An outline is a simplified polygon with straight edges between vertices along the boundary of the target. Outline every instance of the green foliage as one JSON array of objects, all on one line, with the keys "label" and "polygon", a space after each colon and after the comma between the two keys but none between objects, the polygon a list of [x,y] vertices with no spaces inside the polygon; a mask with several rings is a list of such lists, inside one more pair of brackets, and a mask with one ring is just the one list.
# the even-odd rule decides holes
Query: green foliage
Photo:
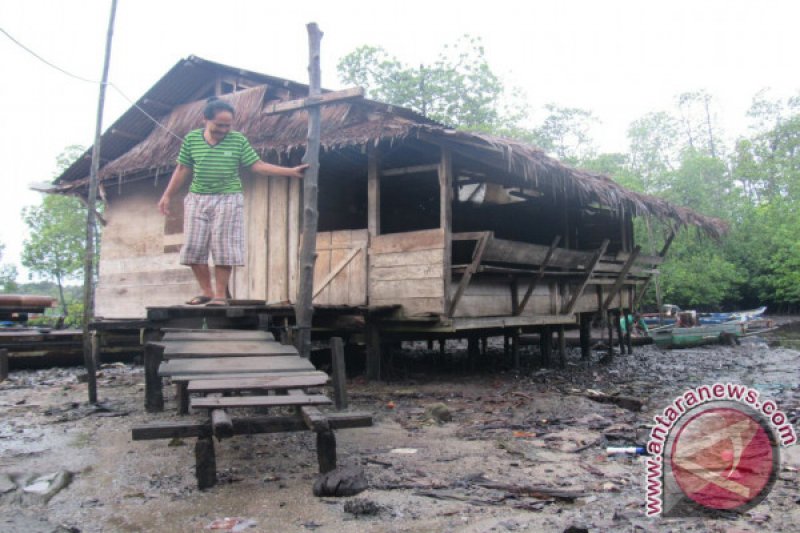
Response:
[{"label": "green foliage", "polygon": [[498,132],[514,125],[526,114],[524,107],[509,107],[504,105],[502,96],[507,91],[499,77],[492,71],[485,57],[485,51],[480,39],[465,35],[456,44],[446,46],[433,63],[411,66],[404,64],[381,47],[361,46],[341,59],[337,66],[339,76],[343,83],[362,86],[366,89],[370,98],[412,109],[431,119],[463,129]]},{"label": "green foliage", "polygon": [[[7,264],[0,263],[0,292],[5,293],[13,293],[17,291],[18,285],[16,280],[18,275],[16,266]],[[0,243],[0,261],[5,250],[5,244]]]},{"label": "green foliage", "polygon": [[596,150],[590,131],[599,121],[590,111],[578,108],[564,107],[550,103],[545,106],[547,114],[542,124],[538,127],[533,129],[530,140],[545,151],[570,164],[578,164],[595,156]]}]

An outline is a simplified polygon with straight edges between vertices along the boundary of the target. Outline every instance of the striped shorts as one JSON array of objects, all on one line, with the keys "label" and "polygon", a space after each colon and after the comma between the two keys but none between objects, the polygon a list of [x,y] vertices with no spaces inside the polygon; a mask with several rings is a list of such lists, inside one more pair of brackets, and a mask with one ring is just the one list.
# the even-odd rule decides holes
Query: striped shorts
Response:
[{"label": "striped shorts", "polygon": [[242,193],[224,194],[199,194],[189,192],[184,201],[184,243],[181,250],[180,263],[185,265],[200,264],[207,264],[210,250],[214,265],[237,266],[244,265],[244,230],[243,197]]}]

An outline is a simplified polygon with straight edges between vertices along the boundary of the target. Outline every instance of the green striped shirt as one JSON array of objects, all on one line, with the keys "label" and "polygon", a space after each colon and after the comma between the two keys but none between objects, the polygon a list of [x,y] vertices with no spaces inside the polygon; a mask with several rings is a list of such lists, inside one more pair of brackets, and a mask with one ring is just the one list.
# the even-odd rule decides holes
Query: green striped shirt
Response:
[{"label": "green striped shirt", "polygon": [[244,135],[235,131],[230,131],[221,142],[213,146],[207,143],[203,134],[204,129],[198,129],[190,132],[184,139],[177,159],[178,163],[193,168],[193,177],[190,192],[201,194],[224,194],[241,192],[242,188],[239,172],[239,167],[249,167],[257,162],[260,158]]}]

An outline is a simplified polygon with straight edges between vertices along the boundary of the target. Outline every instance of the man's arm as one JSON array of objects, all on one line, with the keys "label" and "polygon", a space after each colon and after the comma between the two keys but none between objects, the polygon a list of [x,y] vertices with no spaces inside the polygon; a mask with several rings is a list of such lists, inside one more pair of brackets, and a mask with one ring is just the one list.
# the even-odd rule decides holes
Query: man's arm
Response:
[{"label": "man's arm", "polygon": [[264,177],[271,176],[284,176],[294,178],[304,178],[304,171],[309,167],[308,163],[293,167],[285,167],[272,164],[259,160],[250,166],[250,170],[256,174]]},{"label": "man's arm", "polygon": [[157,205],[160,211],[164,216],[169,215],[169,205],[172,195],[181,188],[187,179],[191,178],[192,172],[192,167],[191,167],[178,163],[174,171],[166,189]]}]

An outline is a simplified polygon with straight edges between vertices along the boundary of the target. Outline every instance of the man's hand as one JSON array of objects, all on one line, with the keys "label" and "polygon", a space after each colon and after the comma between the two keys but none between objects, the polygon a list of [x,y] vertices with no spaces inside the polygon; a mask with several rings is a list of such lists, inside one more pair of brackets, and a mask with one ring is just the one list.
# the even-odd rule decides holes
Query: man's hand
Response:
[{"label": "man's hand", "polygon": [[166,216],[170,216],[169,205],[170,201],[170,197],[166,195],[163,195],[157,204],[159,209],[162,215]]},{"label": "man's hand", "polygon": [[307,164],[303,164],[293,167],[287,167],[276,165],[259,160],[253,164],[249,169],[256,174],[264,177],[275,176],[282,176],[299,179],[304,177],[304,172],[310,166]]}]

